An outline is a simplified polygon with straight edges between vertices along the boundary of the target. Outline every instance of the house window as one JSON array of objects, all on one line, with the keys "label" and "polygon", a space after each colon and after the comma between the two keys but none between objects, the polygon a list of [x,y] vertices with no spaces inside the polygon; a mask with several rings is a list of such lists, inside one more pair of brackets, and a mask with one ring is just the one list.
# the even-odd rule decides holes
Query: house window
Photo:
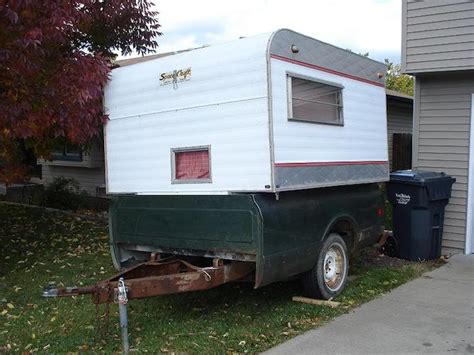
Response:
[{"label": "house window", "polygon": [[173,148],[171,151],[172,163],[172,183],[207,183],[211,182],[210,153],[210,146],[205,146],[202,147]]},{"label": "house window", "polygon": [[53,160],[70,161],[78,161],[78,162],[82,161],[82,149],[78,147],[71,145],[66,145],[66,144],[59,148],[54,150],[52,155],[53,159]]},{"label": "house window", "polygon": [[342,92],[343,87],[337,84],[320,81],[316,81],[288,75],[288,98],[289,120],[311,122],[323,124],[343,125],[343,115]]}]

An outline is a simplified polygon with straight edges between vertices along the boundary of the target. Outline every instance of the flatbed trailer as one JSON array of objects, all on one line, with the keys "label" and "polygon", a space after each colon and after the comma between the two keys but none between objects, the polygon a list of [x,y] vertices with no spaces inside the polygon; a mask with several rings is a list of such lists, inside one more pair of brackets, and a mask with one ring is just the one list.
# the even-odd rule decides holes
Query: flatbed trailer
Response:
[{"label": "flatbed trailer", "polygon": [[[60,288],[50,287],[45,290],[45,296],[70,296],[82,294],[92,294],[94,303],[112,302],[116,296],[117,281],[122,278],[127,286],[129,298],[141,298],[213,288],[225,283],[244,279],[258,288],[274,282],[287,280],[310,272],[318,262],[323,245],[329,236],[337,236],[342,240],[344,258],[347,253],[375,243],[383,233],[383,201],[381,191],[376,183],[350,186],[283,192],[277,196],[265,193],[197,196],[121,196],[114,199],[110,212],[110,240],[113,263],[120,273],[93,286],[78,288]],[[317,295],[324,298],[334,297],[342,287],[336,290]]]},{"label": "flatbed trailer", "polygon": [[104,106],[109,118],[104,131],[107,194],[113,198],[109,222],[112,260],[119,274],[88,287],[57,288],[49,284],[44,293],[46,297],[91,294],[95,304],[119,300],[122,324],[126,324],[126,303],[128,299],[207,289],[235,281],[251,281],[256,288],[297,277],[301,278],[308,294],[313,297],[328,299],[338,296],[346,284],[349,265],[349,253],[376,242],[383,232],[383,197],[377,184],[388,180],[389,172],[384,77],[386,69],[384,64],[284,28],[275,32],[208,47],[171,54],[112,70],[111,79],[105,89]]}]

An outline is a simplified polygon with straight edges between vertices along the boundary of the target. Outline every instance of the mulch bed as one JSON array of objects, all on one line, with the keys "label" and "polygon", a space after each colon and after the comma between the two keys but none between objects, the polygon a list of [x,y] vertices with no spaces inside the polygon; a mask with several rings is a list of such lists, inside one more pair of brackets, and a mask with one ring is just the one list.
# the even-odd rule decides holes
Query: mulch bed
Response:
[{"label": "mulch bed", "polygon": [[384,267],[399,267],[416,264],[421,262],[426,263],[432,263],[436,265],[441,265],[447,262],[448,257],[444,256],[440,258],[432,260],[422,261],[411,261],[394,257],[388,256],[381,253],[379,248],[375,247],[366,249],[361,256],[361,260],[363,265],[367,266]]}]

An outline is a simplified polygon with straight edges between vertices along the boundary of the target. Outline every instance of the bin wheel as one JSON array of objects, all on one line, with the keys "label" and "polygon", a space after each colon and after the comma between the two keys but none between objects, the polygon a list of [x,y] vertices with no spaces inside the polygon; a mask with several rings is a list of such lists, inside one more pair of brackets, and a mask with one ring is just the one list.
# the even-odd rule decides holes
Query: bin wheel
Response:
[{"label": "bin wheel", "polygon": [[385,242],[380,248],[380,252],[385,255],[391,257],[399,257],[399,247],[397,239],[391,234],[390,234]]},{"label": "bin wheel", "polygon": [[316,265],[309,271],[303,275],[303,284],[306,291],[310,297],[317,298],[328,299],[333,298],[340,294],[344,288],[347,280],[349,266],[347,248],[346,244],[342,237],[338,234],[332,233],[323,243],[319,253]]}]

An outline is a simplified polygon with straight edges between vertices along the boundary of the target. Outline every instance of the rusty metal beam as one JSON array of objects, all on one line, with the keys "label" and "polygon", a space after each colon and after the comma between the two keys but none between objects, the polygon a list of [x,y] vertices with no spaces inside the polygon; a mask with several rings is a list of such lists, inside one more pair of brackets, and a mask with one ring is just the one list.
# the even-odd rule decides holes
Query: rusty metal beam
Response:
[{"label": "rusty metal beam", "polygon": [[47,297],[57,297],[91,294],[93,302],[97,304],[111,302],[116,298],[117,290],[117,282],[120,278],[124,279],[129,299],[137,299],[169,294],[211,289],[226,283],[239,280],[251,273],[255,268],[255,264],[247,262],[232,262],[225,264],[215,261],[211,267],[199,267],[182,260],[173,258],[162,260],[154,260],[143,263],[123,271],[106,280],[98,282],[96,285],[76,288],[48,288],[43,295]]}]

